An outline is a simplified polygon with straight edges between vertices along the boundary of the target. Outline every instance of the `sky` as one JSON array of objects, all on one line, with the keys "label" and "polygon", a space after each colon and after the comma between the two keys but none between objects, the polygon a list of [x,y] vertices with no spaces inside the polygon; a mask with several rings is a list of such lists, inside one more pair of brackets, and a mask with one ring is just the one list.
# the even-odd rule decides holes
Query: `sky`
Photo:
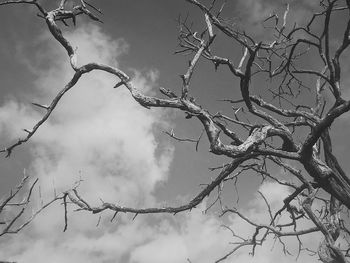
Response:
[{"label": "sky", "polygon": [[[162,132],[174,129],[176,136],[195,138],[201,133],[201,126],[194,120],[186,120],[183,113],[167,110],[147,110],[134,101],[125,88],[112,89],[116,81],[107,74],[94,72],[85,76],[62,100],[51,117],[38,131],[29,143],[16,149],[10,158],[0,158],[0,195],[4,195],[19,182],[24,170],[34,179],[39,177],[40,191],[33,194],[33,210],[39,207],[42,200],[49,200],[55,193],[69,189],[81,180],[78,191],[92,204],[99,204],[100,199],[132,207],[179,205],[192,197],[216,175],[207,168],[221,165],[229,160],[209,154],[206,140],[200,141],[198,153],[194,145],[175,142]],[[139,215],[132,221],[132,215],[118,215],[115,221],[109,222],[113,214],[106,212],[102,216],[69,210],[68,231],[64,232],[64,208],[58,204],[49,207],[19,234],[0,238],[0,260],[23,262],[58,262],[149,263],[213,262],[231,250],[235,240],[223,224],[227,225],[242,235],[254,233],[254,229],[232,214],[223,220],[215,210],[203,213],[211,201],[210,197],[194,210],[176,215]],[[104,11],[102,24],[80,18],[76,27],[63,28],[65,36],[77,47],[79,63],[100,62],[119,67],[133,76],[133,84],[148,95],[157,95],[160,86],[179,92],[181,88],[180,74],[184,74],[189,57],[176,56],[178,30],[176,20],[180,14],[184,17],[188,15],[195,25],[203,25],[203,15],[182,0],[123,0],[117,1],[101,0],[93,2]],[[36,10],[28,6],[0,7],[1,28],[0,33],[0,139],[2,148],[25,134],[22,129],[31,127],[44,113],[33,107],[31,102],[48,103],[73,75],[64,50],[55,41],[49,33],[43,20],[36,16]],[[237,82],[224,70],[215,73],[211,64],[202,61],[192,82],[193,94],[201,104],[213,112],[228,106],[216,102],[220,99],[238,97]],[[262,191],[276,211],[291,190],[271,182],[262,183],[255,175],[244,174],[238,188],[240,209],[251,218],[263,221],[268,219],[267,207],[256,190]],[[264,38],[259,22],[274,10],[284,10],[286,1],[273,0],[242,0],[228,3],[225,15],[236,18],[258,37]],[[316,257],[310,257],[305,251],[297,258],[297,244],[295,238],[285,239],[292,255],[283,255],[281,244],[270,239],[251,256],[247,249],[241,249],[231,259],[238,263],[247,262],[318,262]],[[344,117],[333,128],[335,152],[346,171],[350,171],[350,165],[347,161],[348,145],[344,131],[350,128],[350,118]],[[290,19],[301,24],[316,4],[310,1],[292,1]],[[225,52],[234,58],[241,55],[240,48],[232,48],[232,42],[219,40],[216,49],[218,53]],[[305,247],[316,248],[315,240],[321,239],[317,233],[302,239]],[[232,186],[227,187],[229,203],[237,204],[237,196]],[[341,25],[342,17],[337,17],[334,32]],[[44,4],[53,5],[55,1],[46,0]],[[350,70],[344,62],[344,71]],[[305,228],[311,223],[305,222]],[[350,83],[346,78],[343,83]]]}]

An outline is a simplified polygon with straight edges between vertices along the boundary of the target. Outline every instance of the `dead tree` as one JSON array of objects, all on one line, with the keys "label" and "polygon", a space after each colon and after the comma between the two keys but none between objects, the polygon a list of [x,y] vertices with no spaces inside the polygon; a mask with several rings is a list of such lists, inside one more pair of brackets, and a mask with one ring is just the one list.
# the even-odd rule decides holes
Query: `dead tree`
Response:
[{"label": "dead tree", "polygon": [[[350,111],[350,102],[342,96],[342,84],[341,57],[350,45],[350,0],[319,0],[319,11],[311,16],[305,25],[290,27],[287,22],[288,13],[293,11],[287,7],[283,15],[273,14],[262,23],[273,32],[268,40],[257,40],[222,17],[224,6],[214,0],[208,6],[197,0],[186,0],[186,2],[198,8],[203,14],[203,29],[195,32],[186,20],[179,19],[179,53],[184,53],[192,57],[182,77],[182,89],[177,93],[168,89],[160,88],[163,97],[148,97],[135,88],[131,78],[120,69],[107,65],[95,63],[79,65],[76,56],[75,50],[59,28],[58,22],[65,24],[71,19],[75,25],[77,16],[85,15],[96,21],[100,21],[98,15],[101,11],[93,5],[83,0],[70,10],[66,10],[66,1],[62,0],[57,8],[49,11],[37,0],[7,0],[0,5],[27,4],[32,5],[38,9],[39,15],[46,23],[51,34],[66,51],[74,74],[66,85],[48,105],[33,103],[38,107],[45,109],[45,113],[35,126],[27,130],[27,136],[0,151],[8,157],[13,153],[14,149],[27,142],[50,116],[61,99],[84,75],[94,71],[103,71],[115,76],[117,80],[114,88],[123,87],[129,90],[130,94],[143,108],[171,108],[185,113],[187,119],[198,119],[202,125],[210,146],[210,153],[227,157],[232,160],[222,167],[215,178],[189,202],[175,207],[147,208],[134,208],[106,202],[96,208],[85,201],[76,188],[66,192],[63,199],[66,208],[68,200],[79,208],[95,214],[106,210],[131,214],[168,213],[174,214],[194,208],[206,197],[214,194],[214,190],[218,189],[218,200],[225,184],[228,180],[238,176],[244,171],[250,171],[285,185],[292,189],[292,194],[284,200],[284,205],[276,212],[270,211],[270,221],[265,224],[259,224],[251,220],[234,207],[221,207],[222,215],[234,213],[257,229],[252,237],[242,238],[230,252],[216,262],[222,261],[243,246],[251,246],[254,254],[255,247],[262,244],[268,236],[274,236],[279,239],[285,236],[295,236],[299,241],[299,236],[319,231],[323,234],[324,238],[319,247],[318,255],[323,262],[347,262],[349,247],[340,247],[336,245],[337,239],[344,236],[347,245],[349,231],[346,226],[347,220],[346,213],[350,207],[350,180],[341,166],[333,152],[330,128],[335,120]],[[202,106],[191,95],[191,80],[200,59],[212,62],[216,71],[226,67],[235,79],[239,80],[240,98],[225,98],[222,103],[233,103],[235,110],[229,113],[211,113]],[[236,61],[217,55],[212,51],[219,31],[220,36],[231,40],[243,50],[241,58]],[[335,48],[330,45],[330,27],[333,16],[341,12],[347,14],[347,22],[340,43]],[[253,81],[262,76],[272,85],[268,89],[270,96],[264,97],[253,93]],[[270,166],[278,166],[284,169],[296,180],[284,183],[268,171]],[[308,56],[311,52],[319,57],[321,63],[311,68],[301,68],[299,59]],[[306,91],[314,96],[315,103],[303,106],[298,99]],[[282,225],[277,224],[277,217],[283,213],[290,214],[290,223]],[[312,220],[314,226],[308,229],[297,229],[299,222],[306,219]],[[178,141],[198,142],[198,140],[177,138],[172,130],[168,135]],[[313,207],[315,200],[323,204],[321,213]],[[313,29],[316,23],[322,24],[322,30],[318,32]],[[316,81],[312,84],[304,82],[306,77]],[[301,204],[299,208],[291,205],[296,200]],[[246,132],[239,132],[242,127]],[[247,122],[247,118],[253,121]]]}]

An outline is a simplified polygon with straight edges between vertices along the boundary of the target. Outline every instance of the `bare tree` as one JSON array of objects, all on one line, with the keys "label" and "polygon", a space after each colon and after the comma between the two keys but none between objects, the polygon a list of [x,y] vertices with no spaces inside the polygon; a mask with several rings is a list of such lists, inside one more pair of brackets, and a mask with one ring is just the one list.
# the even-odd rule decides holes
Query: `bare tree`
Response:
[{"label": "bare tree", "polygon": [[[313,14],[303,26],[288,26],[287,17],[290,11],[288,5],[282,16],[274,13],[263,22],[267,31],[272,32],[268,40],[257,40],[223,17],[224,5],[215,0],[206,5],[196,0],[185,0],[190,4],[198,8],[203,14],[204,26],[201,30],[194,30],[187,20],[179,20],[179,53],[191,56],[189,64],[182,77],[182,90],[177,93],[168,89],[160,88],[163,98],[146,96],[135,88],[130,77],[120,69],[107,65],[95,63],[79,65],[75,50],[65,37],[57,23],[67,24],[67,20],[72,20],[75,25],[77,16],[84,15],[99,22],[98,14],[102,12],[93,5],[83,0],[71,9],[66,9],[66,1],[62,0],[56,9],[49,11],[37,0],[9,0],[0,3],[0,5],[27,4],[35,6],[39,11],[39,15],[46,23],[51,34],[67,52],[74,74],[71,79],[48,105],[32,104],[45,110],[45,114],[34,127],[26,130],[27,136],[0,151],[8,157],[13,153],[14,149],[27,142],[50,116],[61,99],[84,75],[92,71],[103,71],[113,75],[118,79],[114,88],[124,86],[138,103],[145,108],[171,108],[184,112],[187,119],[198,119],[202,125],[210,146],[210,152],[215,155],[220,155],[231,158],[231,162],[211,170],[218,171],[218,175],[187,203],[174,207],[146,208],[133,208],[105,202],[99,206],[92,206],[79,195],[77,188],[64,192],[62,199],[66,208],[68,201],[79,208],[96,214],[106,210],[131,214],[168,213],[174,214],[194,208],[206,197],[218,193],[214,203],[221,204],[221,194],[227,181],[234,180],[245,171],[250,171],[288,187],[293,191],[284,201],[284,205],[277,211],[272,211],[266,198],[261,194],[266,203],[271,219],[265,224],[254,222],[236,208],[220,205],[222,215],[234,213],[257,229],[252,237],[239,237],[235,235],[237,245],[227,254],[216,261],[223,261],[243,246],[251,246],[253,255],[257,245],[262,245],[268,236],[273,236],[282,242],[284,236],[294,236],[300,243],[300,250],[303,249],[299,236],[321,231],[325,239],[319,245],[318,254],[322,262],[349,262],[349,231],[347,227],[348,213],[350,206],[350,180],[341,166],[333,152],[330,128],[335,120],[350,111],[350,102],[341,95],[342,85],[341,57],[350,45],[350,0],[319,0],[319,11]],[[206,60],[214,64],[216,70],[226,67],[234,78],[238,79],[241,97],[237,99],[227,98],[223,99],[223,103],[231,103],[235,110],[225,114],[221,112],[211,113],[200,105],[191,95],[191,80],[200,59]],[[233,61],[229,58],[216,55],[213,51],[218,32],[221,37],[230,39],[244,51],[239,61]],[[336,48],[331,45],[330,35],[332,16],[346,12],[347,21],[341,40]],[[254,94],[253,80],[261,77],[265,78],[270,85],[267,93]],[[316,53],[322,63],[309,68],[302,68],[299,63],[300,59]],[[294,179],[287,182],[270,173],[270,167],[277,167],[284,169]],[[179,138],[171,130],[167,135],[178,141],[194,142],[197,147],[202,134],[196,139]],[[314,97],[314,103],[302,105],[300,98],[306,91]],[[307,229],[299,229],[300,222],[305,219],[313,221],[314,226]],[[278,224],[277,219],[282,213],[290,216],[290,222],[286,224]],[[315,30],[315,23],[322,23],[322,30]],[[321,210],[315,209],[315,202],[321,203]],[[343,238],[343,246],[336,245],[340,238]],[[300,207],[291,204],[296,201]],[[67,226],[67,215],[65,221]]]}]

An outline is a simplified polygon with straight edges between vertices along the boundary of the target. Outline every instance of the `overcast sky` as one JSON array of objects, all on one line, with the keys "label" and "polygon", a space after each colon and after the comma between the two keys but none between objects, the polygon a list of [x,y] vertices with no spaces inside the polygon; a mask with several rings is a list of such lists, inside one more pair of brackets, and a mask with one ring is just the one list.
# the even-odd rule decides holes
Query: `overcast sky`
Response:
[{"label": "overcast sky", "polygon": [[[208,167],[222,165],[227,159],[215,157],[208,152],[208,142],[202,140],[197,153],[193,144],[182,144],[171,140],[162,132],[173,129],[179,137],[197,138],[202,131],[197,120],[185,120],[182,113],[165,110],[146,110],[136,103],[124,88],[114,90],[115,80],[106,74],[95,72],[84,77],[62,100],[54,113],[27,144],[16,149],[10,159],[0,158],[0,191],[1,197],[18,183],[25,169],[32,178],[40,178],[41,199],[48,200],[57,192],[70,188],[79,180],[83,180],[79,188],[82,195],[93,204],[99,204],[100,199],[126,206],[145,206],[178,205],[194,196],[216,174],[208,171]],[[163,215],[139,216],[132,222],[132,216],[121,216],[111,223],[111,213],[104,213],[98,226],[99,216],[70,211],[68,232],[62,233],[64,222],[64,209],[57,204],[44,211],[29,227],[17,235],[0,238],[0,260],[16,261],[20,263],[35,262],[65,263],[102,262],[140,263],[187,262],[212,262],[229,251],[233,240],[230,232],[221,227],[222,223],[215,212],[203,213],[209,201],[205,200],[202,205],[192,211],[173,216]],[[104,11],[103,25],[80,18],[76,27],[64,28],[64,34],[78,49],[79,63],[100,62],[119,67],[132,75],[135,86],[147,94],[156,94],[160,86],[179,92],[181,87],[180,74],[185,73],[188,57],[175,56],[178,30],[176,20],[181,13],[184,18],[187,14],[196,25],[203,25],[203,15],[182,0],[95,0],[96,5]],[[31,102],[48,103],[73,75],[64,50],[50,35],[43,20],[36,16],[37,11],[29,6],[18,5],[0,7],[0,140],[2,148],[25,134],[22,129],[31,127],[44,113],[32,107]],[[218,103],[217,99],[238,97],[237,81],[224,70],[215,73],[212,64],[201,62],[199,70],[193,80],[193,93],[199,103],[214,112],[227,106]],[[270,182],[259,185],[260,181],[255,175],[245,174],[239,183],[240,207],[251,219],[263,220],[268,218],[265,204],[256,193],[260,189],[276,209],[290,190]],[[273,11],[285,9],[285,1],[273,0],[241,0],[228,3],[225,15],[238,20],[258,37],[264,38],[258,22]],[[297,243],[293,239],[287,240],[292,256],[283,256],[281,244],[268,240],[263,247],[259,247],[253,259],[246,250],[238,251],[233,262],[296,262]],[[350,119],[345,117],[333,129],[335,152],[346,171],[349,171],[347,132],[350,127]],[[290,22],[302,23],[317,1],[304,1],[291,2]],[[239,233],[251,235],[255,230],[231,215],[225,222]],[[232,47],[232,42],[220,40],[215,49],[234,58],[240,56],[242,50]],[[305,237],[304,246],[314,248],[318,235]],[[310,258],[307,253],[302,253],[297,262],[317,262],[316,257]],[[236,205],[237,195],[231,188],[227,196]],[[334,32],[341,25],[342,17],[337,17]],[[33,199],[40,205],[37,192]],[[48,5],[57,1],[45,0]],[[345,62],[344,71],[349,70]]]}]

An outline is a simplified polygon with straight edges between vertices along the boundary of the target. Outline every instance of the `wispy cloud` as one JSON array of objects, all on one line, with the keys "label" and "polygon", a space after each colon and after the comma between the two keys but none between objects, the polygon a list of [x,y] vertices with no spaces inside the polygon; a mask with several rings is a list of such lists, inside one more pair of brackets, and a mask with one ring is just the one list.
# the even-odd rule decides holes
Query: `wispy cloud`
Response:
[{"label": "wispy cloud", "polygon": [[306,1],[282,0],[284,1],[276,0],[244,0],[238,1],[234,11],[235,15],[241,20],[244,30],[256,36],[264,38],[273,38],[273,31],[266,29],[274,26],[275,19],[269,22],[263,23],[264,20],[273,14],[277,14],[279,18],[279,25],[281,28],[283,21],[283,16],[288,4],[290,5],[290,9],[288,13],[286,28],[292,28],[295,24],[300,25],[304,25],[310,14],[316,10],[319,6],[318,1]]}]

